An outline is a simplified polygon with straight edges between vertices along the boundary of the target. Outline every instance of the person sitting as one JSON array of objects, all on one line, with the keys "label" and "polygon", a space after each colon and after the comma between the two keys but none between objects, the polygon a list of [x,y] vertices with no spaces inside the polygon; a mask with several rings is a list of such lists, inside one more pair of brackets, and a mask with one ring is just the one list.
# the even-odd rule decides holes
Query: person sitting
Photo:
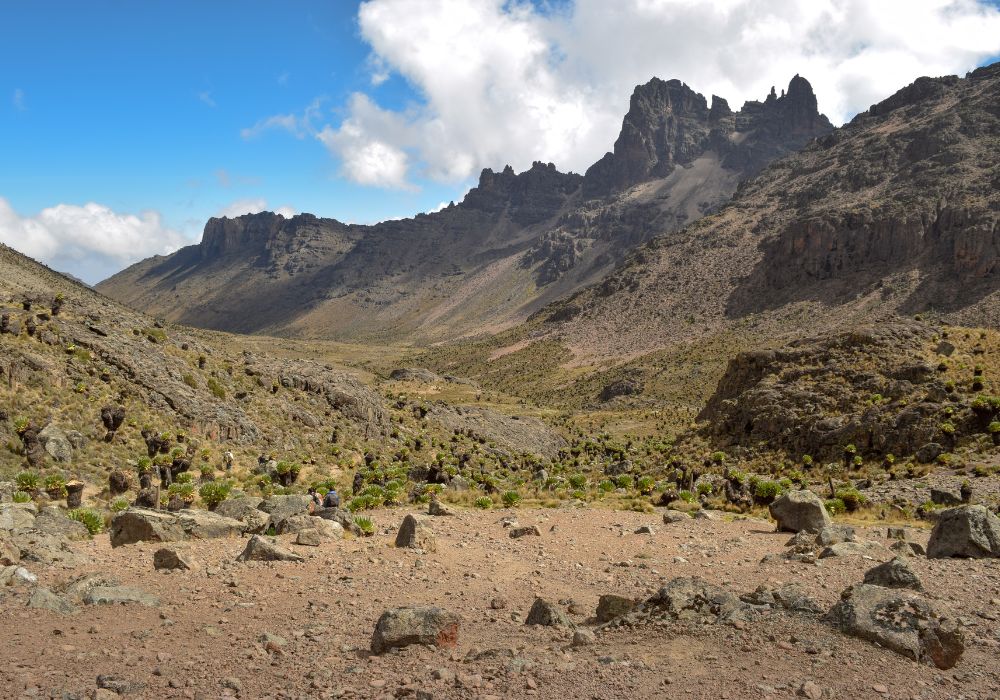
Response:
[{"label": "person sitting", "polygon": [[316,488],[310,487],[308,490],[308,494],[310,498],[309,507],[309,512],[314,512],[315,509],[323,506],[323,501],[318,493]]},{"label": "person sitting", "polygon": [[340,498],[338,493],[332,488],[330,488],[323,499],[323,508],[339,508],[340,504]]}]

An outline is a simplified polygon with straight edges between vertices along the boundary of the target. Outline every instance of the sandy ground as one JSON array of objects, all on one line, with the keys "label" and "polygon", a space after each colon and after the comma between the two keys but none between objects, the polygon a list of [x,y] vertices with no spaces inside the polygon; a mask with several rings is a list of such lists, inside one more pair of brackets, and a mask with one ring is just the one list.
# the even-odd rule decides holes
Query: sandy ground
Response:
[{"label": "sandy ground", "polygon": [[[589,626],[601,593],[646,597],[672,577],[697,575],[742,594],[763,585],[799,582],[826,607],[877,562],[860,557],[825,559],[809,565],[764,555],[784,552],[788,534],[776,534],[765,521],[689,521],[664,526],[659,515],[595,510],[464,511],[431,522],[439,542],[436,554],[393,548],[393,531],[408,509],[374,513],[379,532],[373,537],[330,542],[316,549],[286,544],[307,557],[304,563],[235,563],[244,541],[235,539],[180,543],[201,566],[196,572],[154,572],[151,557],[159,545],[149,543],[111,549],[107,535],[74,545],[93,558],[90,567],[36,569],[41,585],[51,586],[89,571],[99,572],[162,597],[160,606],[92,606],[67,616],[25,608],[26,593],[8,591],[0,602],[0,626],[3,630],[0,694],[5,697],[93,697],[98,674],[108,674],[133,683],[132,698],[323,698],[330,697],[501,698],[602,698],[625,697],[734,698],[795,697],[804,682],[813,681],[828,698],[1000,698],[1000,561],[911,559],[932,600],[966,623],[967,649],[958,667],[944,672],[836,632],[817,618],[778,611],[742,626],[670,624],[601,632],[594,645],[570,649],[572,630],[523,625],[526,614],[536,595],[560,603],[578,625]],[[374,623],[386,607],[435,603],[462,616],[457,649],[414,647],[377,657],[368,653]],[[543,536],[511,540],[499,520],[513,512],[521,524],[538,524]],[[884,543],[884,527],[858,532],[862,537]],[[654,526],[653,535],[632,534],[643,523]],[[264,633],[281,637],[285,644],[260,642]],[[926,531],[914,530],[914,540],[926,541]]]}]

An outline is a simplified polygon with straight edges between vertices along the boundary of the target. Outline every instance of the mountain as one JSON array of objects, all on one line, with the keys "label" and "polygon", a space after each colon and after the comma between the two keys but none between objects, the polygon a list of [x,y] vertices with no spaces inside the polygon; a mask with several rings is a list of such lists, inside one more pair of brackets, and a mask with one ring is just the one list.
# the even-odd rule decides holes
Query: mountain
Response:
[{"label": "mountain", "polygon": [[735,114],[719,96],[709,102],[680,81],[654,79],[635,90],[615,148],[582,175],[560,173],[553,164],[536,163],[525,172],[483,170],[478,183],[460,203],[431,214],[369,226],[352,225],[304,214],[288,219],[272,213],[208,220],[201,242],[170,255],[141,261],[98,285],[99,291],[157,316],[189,325],[237,332],[354,340],[434,342],[508,327],[555,300],[601,279],[633,248],[655,236],[681,228],[725,204],[743,178],[833,129],[828,120],[818,113],[815,97],[806,79],[796,76],[780,96],[773,91],[763,102],[748,102]]},{"label": "mountain", "polygon": [[[528,323],[476,344],[437,350],[426,362],[552,402],[580,405],[621,394],[636,405],[665,400],[691,421],[713,392],[730,359],[738,352],[777,347],[802,335],[833,335],[857,324],[877,324],[917,314],[965,326],[1000,327],[1000,63],[958,77],[922,78],[855,117],[849,124],[815,140],[743,182],[728,206],[684,228],[656,237],[633,252],[624,263],[605,279],[537,313]],[[515,384],[517,365],[545,367],[545,377],[526,388]],[[587,367],[596,370],[579,380]]]}]

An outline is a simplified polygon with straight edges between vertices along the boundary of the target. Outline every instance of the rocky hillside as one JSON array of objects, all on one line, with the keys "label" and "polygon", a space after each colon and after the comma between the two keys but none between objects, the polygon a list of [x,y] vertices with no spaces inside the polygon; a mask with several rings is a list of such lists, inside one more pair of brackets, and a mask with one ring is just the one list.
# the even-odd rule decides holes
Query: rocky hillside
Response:
[{"label": "rocky hillside", "polygon": [[829,121],[819,113],[809,82],[797,75],[779,97],[773,90],[764,102],[748,102],[735,114],[723,98],[713,97],[711,103],[679,81],[654,79],[636,88],[615,147],[583,176],[558,172],[553,164],[536,163],[526,172],[484,170],[478,183],[460,203],[435,213],[369,226],[350,225],[305,214],[288,219],[269,213],[208,221],[201,242],[169,256],[145,260],[98,285],[100,292],[171,321],[228,331],[340,339],[437,341],[509,326],[551,302],[602,278],[636,245],[689,224],[726,203],[741,180],[776,159],[831,131]]},{"label": "rocky hillside", "polygon": [[[584,405],[619,396],[640,407],[645,396],[677,403],[680,421],[690,420],[714,390],[730,358],[740,351],[779,346],[802,335],[834,334],[847,328],[919,313],[962,325],[1000,328],[1000,63],[974,72],[965,77],[921,78],[838,129],[773,164],[743,183],[732,202],[716,213],[641,245],[621,267],[598,283],[536,314],[526,325],[481,342],[436,350],[426,362],[439,369],[504,383],[508,389],[571,405]],[[519,387],[509,369],[517,364],[546,367],[546,376]]]}]

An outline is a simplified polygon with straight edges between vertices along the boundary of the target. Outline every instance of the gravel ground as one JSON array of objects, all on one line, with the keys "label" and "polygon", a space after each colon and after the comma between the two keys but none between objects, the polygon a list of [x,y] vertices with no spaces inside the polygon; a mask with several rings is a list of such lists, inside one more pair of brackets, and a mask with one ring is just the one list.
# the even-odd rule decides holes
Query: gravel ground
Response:
[{"label": "gravel ground", "polygon": [[[1000,698],[1000,560],[911,560],[932,601],[966,624],[967,647],[961,662],[948,672],[921,665],[872,644],[842,635],[815,617],[775,612],[738,626],[677,623],[601,631],[592,645],[571,649],[572,630],[522,624],[536,595],[560,604],[577,625],[590,627],[599,595],[606,593],[645,598],[674,576],[700,576],[742,595],[760,586],[799,583],[826,608],[834,604],[845,587],[862,579],[864,571],[890,556],[832,558],[811,565],[765,555],[783,553],[789,536],[758,520],[692,520],[665,526],[658,515],[590,509],[466,511],[431,521],[439,543],[435,554],[394,548],[394,529],[409,509],[375,511],[376,536],[331,542],[316,548],[295,546],[287,536],[278,539],[307,558],[303,563],[235,563],[245,543],[237,539],[177,543],[200,564],[196,572],[154,572],[151,558],[159,545],[148,543],[112,549],[106,534],[73,546],[92,557],[92,564],[78,569],[37,569],[40,585],[53,586],[86,572],[97,572],[161,597],[160,606],[85,606],[70,616],[24,607],[28,592],[9,589],[0,600],[0,621],[5,637],[0,682],[3,697],[95,697],[99,673],[130,682],[129,698],[277,698],[376,697],[466,698],[509,697],[573,698],[650,697],[715,698],[795,697],[806,690],[837,698]],[[375,621],[388,606],[435,604],[461,615],[461,630],[455,650],[415,646],[377,657],[368,652]],[[513,513],[522,525],[537,524],[542,536],[511,539],[499,520]],[[883,527],[858,531],[861,537],[886,544]],[[641,525],[653,525],[653,535],[632,534]],[[913,530],[913,540],[926,542],[927,531]],[[262,642],[265,633],[282,639]]]}]

